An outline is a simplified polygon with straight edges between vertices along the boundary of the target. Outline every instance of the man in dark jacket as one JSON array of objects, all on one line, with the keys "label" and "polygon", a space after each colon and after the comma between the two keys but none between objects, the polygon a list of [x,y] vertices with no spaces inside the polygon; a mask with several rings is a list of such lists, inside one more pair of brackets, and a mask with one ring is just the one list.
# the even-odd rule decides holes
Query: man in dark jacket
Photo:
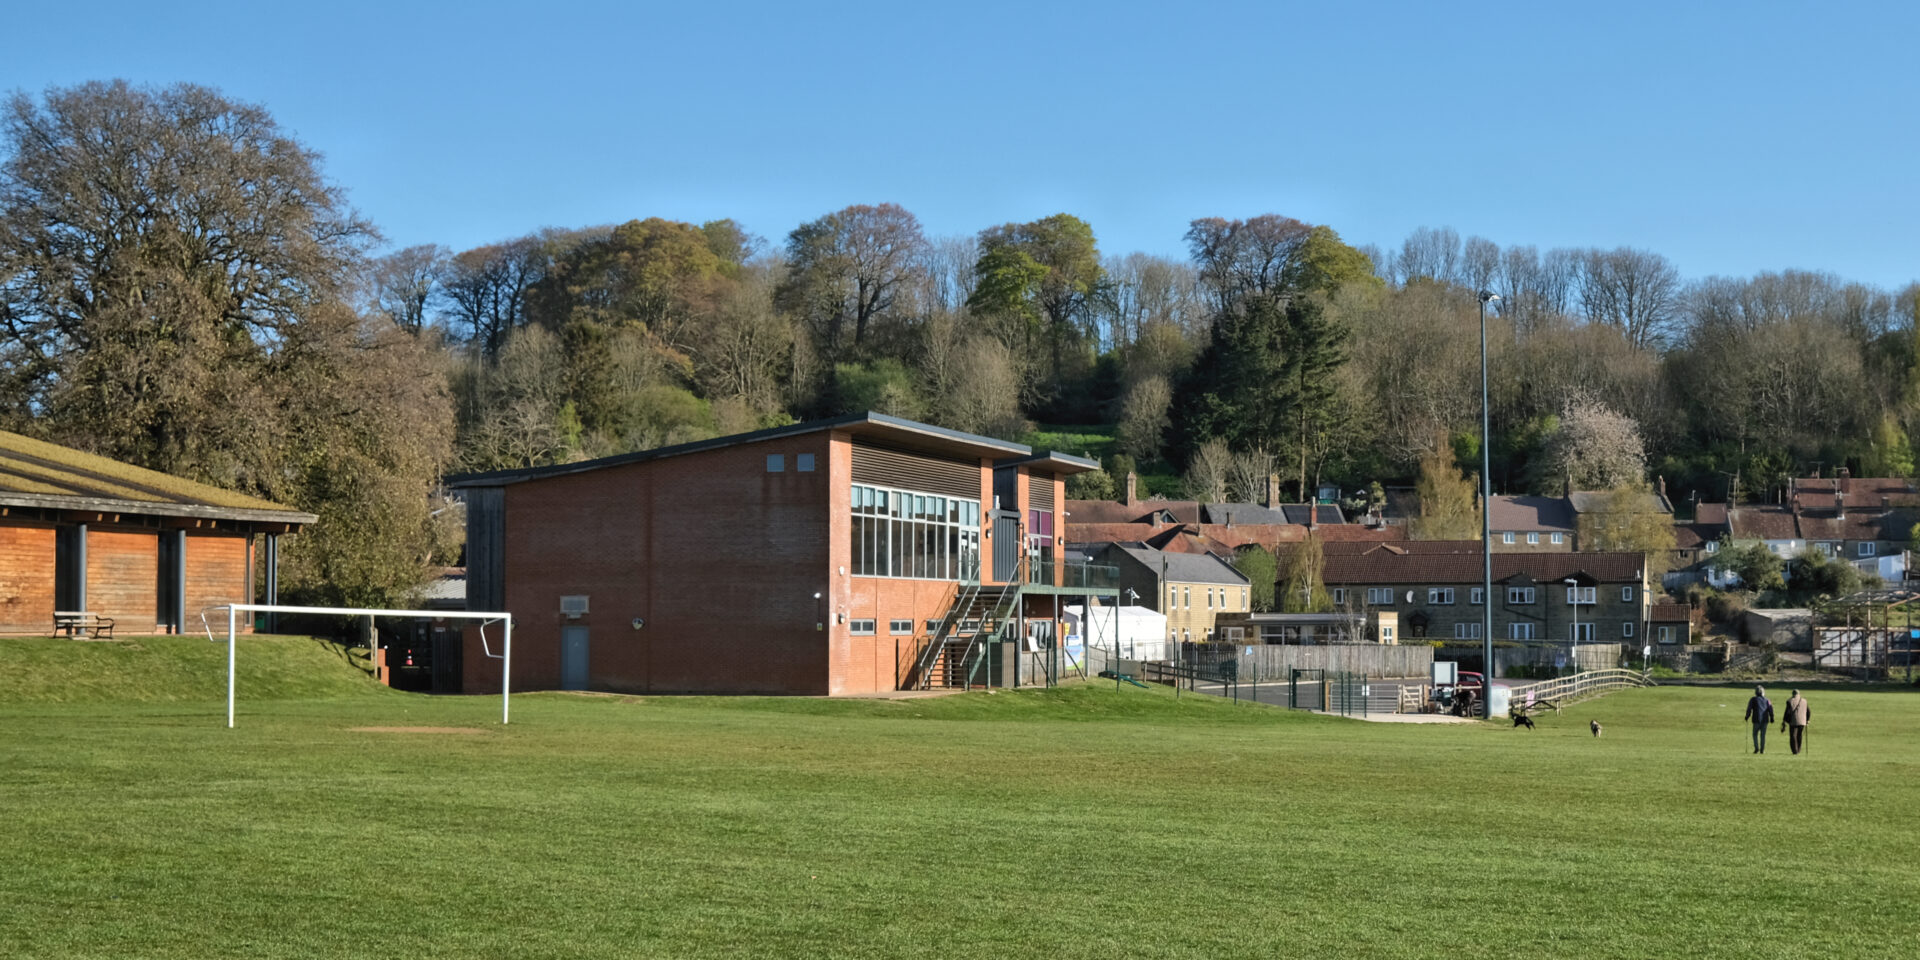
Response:
[{"label": "man in dark jacket", "polygon": [[1766,696],[1763,687],[1756,685],[1754,696],[1750,698],[1746,708],[1745,718],[1752,723],[1752,734],[1755,754],[1764,754],[1767,729],[1775,718],[1774,708]]},{"label": "man in dark jacket", "polygon": [[1806,728],[1810,719],[1810,708],[1798,689],[1794,689],[1785,706],[1785,714],[1783,720],[1783,730],[1789,733],[1791,752],[1795,755],[1801,754],[1803,748]]}]

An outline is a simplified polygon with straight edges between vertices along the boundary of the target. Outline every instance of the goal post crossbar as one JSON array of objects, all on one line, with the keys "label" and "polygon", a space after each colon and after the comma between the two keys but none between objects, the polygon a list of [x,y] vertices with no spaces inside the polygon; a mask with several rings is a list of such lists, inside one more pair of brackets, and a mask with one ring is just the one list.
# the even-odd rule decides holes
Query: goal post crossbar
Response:
[{"label": "goal post crossbar", "polygon": [[237,618],[240,612],[263,612],[368,617],[403,617],[427,619],[453,619],[481,621],[481,629],[491,622],[504,622],[503,654],[496,658],[502,659],[502,725],[510,722],[509,688],[513,618],[510,613],[492,612],[308,606],[265,604],[235,603],[213,605],[203,609],[201,614],[204,625],[206,611],[225,609],[227,614],[228,671],[227,682],[227,727],[234,728],[235,718],[237,643]]}]

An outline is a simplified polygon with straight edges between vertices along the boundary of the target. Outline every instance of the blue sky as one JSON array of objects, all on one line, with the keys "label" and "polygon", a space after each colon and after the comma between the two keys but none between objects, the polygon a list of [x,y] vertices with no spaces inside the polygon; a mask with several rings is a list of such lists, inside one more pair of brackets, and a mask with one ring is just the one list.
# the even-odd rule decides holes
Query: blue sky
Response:
[{"label": "blue sky", "polygon": [[774,242],[799,222],[854,202],[901,202],[938,236],[1066,211],[1092,222],[1104,251],[1179,254],[1188,219],[1276,212],[1335,227],[1351,242],[1392,247],[1417,226],[1447,226],[1508,244],[1648,247],[1668,255],[1688,277],[1807,267],[1893,288],[1920,278],[1919,13],[1913,4],[1782,3],[952,4],[465,4],[16,4],[0,18],[13,38],[0,62],[0,89],[32,92],[91,79],[203,83],[268,107],[289,130],[327,156],[327,171],[397,245],[437,241],[458,249],[534,230],[658,216],[696,221],[731,216]]}]

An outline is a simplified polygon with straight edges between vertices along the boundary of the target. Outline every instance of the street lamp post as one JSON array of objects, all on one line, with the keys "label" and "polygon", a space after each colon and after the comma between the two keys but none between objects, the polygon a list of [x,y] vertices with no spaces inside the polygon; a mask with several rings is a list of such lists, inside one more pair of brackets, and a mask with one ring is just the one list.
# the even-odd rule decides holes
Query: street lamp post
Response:
[{"label": "street lamp post", "polygon": [[1490,494],[1490,445],[1486,310],[1488,302],[1501,298],[1490,291],[1482,290],[1478,295],[1479,306],[1482,406],[1481,445],[1482,449],[1481,496],[1483,559],[1482,621],[1483,645],[1483,718],[1492,719],[1492,702],[1491,691],[1494,672],[1494,660],[1492,636]]}]

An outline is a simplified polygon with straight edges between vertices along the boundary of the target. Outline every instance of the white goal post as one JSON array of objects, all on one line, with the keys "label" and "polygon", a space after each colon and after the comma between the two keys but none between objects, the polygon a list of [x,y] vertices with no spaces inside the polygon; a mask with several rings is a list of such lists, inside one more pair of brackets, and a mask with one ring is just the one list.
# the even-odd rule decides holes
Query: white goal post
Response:
[{"label": "white goal post", "polygon": [[[207,610],[225,609],[227,613],[228,670],[227,675],[227,728],[234,728],[235,706],[237,635],[237,617],[240,612],[266,612],[348,616],[399,617],[433,619],[460,619],[481,621],[483,652],[489,657],[502,660],[502,725],[509,723],[509,686],[513,619],[510,613],[488,612],[321,607],[261,604],[218,604],[203,609],[201,616],[212,640],[212,629],[205,619]],[[493,622],[504,622],[503,654],[495,655],[485,646],[484,627]],[[372,643],[377,647],[377,637]]]}]

